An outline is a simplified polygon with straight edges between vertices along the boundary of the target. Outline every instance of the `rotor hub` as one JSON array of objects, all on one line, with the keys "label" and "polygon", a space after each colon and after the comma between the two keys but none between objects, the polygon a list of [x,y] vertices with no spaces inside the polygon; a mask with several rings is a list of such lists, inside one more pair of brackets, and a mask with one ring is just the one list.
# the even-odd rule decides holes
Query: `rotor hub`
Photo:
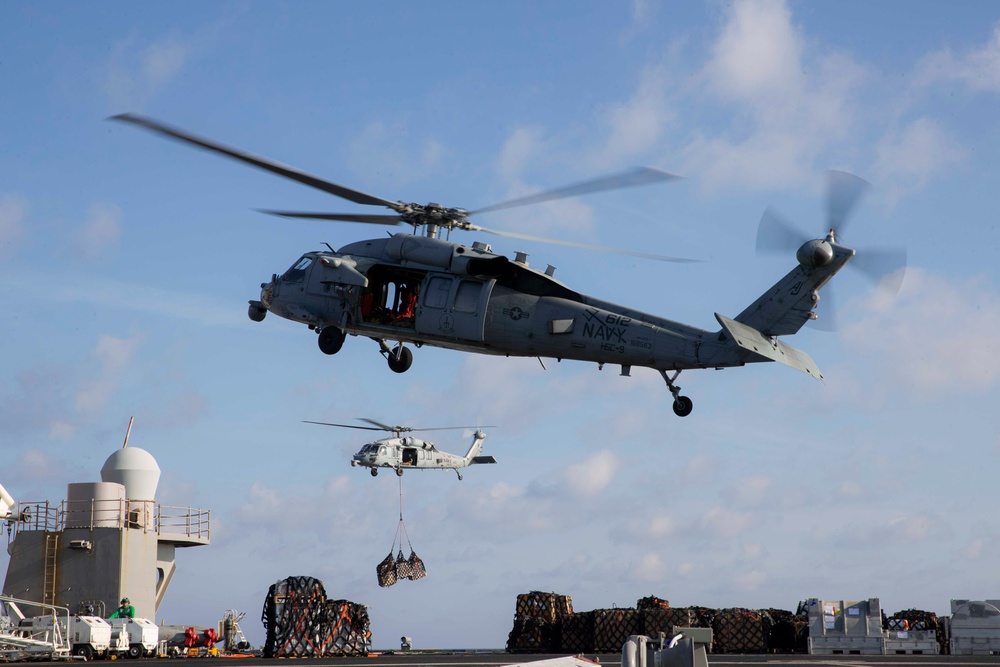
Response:
[{"label": "rotor hub", "polygon": [[796,257],[798,262],[805,268],[818,268],[827,266],[834,260],[834,251],[831,242],[825,239],[817,239],[808,241],[801,246],[797,252]]}]

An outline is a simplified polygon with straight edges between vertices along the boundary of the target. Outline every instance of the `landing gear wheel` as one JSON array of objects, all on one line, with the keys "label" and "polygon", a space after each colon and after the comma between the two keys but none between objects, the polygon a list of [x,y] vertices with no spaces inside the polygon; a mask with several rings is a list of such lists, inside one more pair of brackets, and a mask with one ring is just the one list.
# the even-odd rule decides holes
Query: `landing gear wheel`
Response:
[{"label": "landing gear wheel", "polygon": [[138,644],[134,644],[129,646],[127,653],[127,657],[131,659],[137,659],[142,657],[143,651],[142,646]]},{"label": "landing gear wheel", "polygon": [[318,342],[320,350],[327,355],[333,355],[340,351],[346,338],[346,334],[335,326],[323,327],[319,335]]},{"label": "landing gear wheel", "polygon": [[412,364],[412,352],[404,346],[398,344],[388,355],[387,359],[389,368],[396,373],[402,373],[409,369]]},{"label": "landing gear wheel", "polygon": [[376,477],[378,474],[378,469],[376,468],[371,468],[370,472],[371,474],[371,476]]},{"label": "landing gear wheel", "polygon": [[688,416],[692,411],[693,407],[693,403],[691,399],[685,396],[677,396],[673,403],[673,410],[677,416],[682,417]]},{"label": "landing gear wheel", "polygon": [[260,322],[264,320],[267,313],[266,309],[251,302],[248,308],[248,317],[255,322]]},{"label": "landing gear wheel", "polygon": [[401,469],[396,469],[396,472],[397,476],[401,477],[403,474],[403,470]]},{"label": "landing gear wheel", "polygon": [[463,478],[462,474],[461,473],[456,471],[457,473],[458,479],[460,482]]},{"label": "landing gear wheel", "polygon": [[93,657],[93,652],[92,648],[88,645],[79,645],[74,647],[72,651],[73,655],[81,657],[85,661],[90,661]]}]

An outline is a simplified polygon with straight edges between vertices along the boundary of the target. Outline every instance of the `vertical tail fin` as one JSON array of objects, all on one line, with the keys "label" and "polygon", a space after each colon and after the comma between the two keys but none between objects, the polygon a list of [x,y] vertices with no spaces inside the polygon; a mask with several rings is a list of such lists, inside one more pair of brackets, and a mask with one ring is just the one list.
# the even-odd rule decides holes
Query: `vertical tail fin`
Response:
[{"label": "vertical tail fin", "polygon": [[486,437],[486,433],[481,430],[477,430],[474,434],[474,440],[464,459],[467,465],[492,463],[496,463],[495,457],[490,456],[481,456],[482,444]]}]

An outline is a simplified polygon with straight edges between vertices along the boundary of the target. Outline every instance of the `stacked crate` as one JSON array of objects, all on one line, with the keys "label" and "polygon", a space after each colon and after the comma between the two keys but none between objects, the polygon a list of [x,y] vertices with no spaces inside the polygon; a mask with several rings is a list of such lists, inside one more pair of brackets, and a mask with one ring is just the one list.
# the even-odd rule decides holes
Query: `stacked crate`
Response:
[{"label": "stacked crate", "polygon": [[808,618],[805,613],[795,614],[787,610],[771,608],[759,610],[764,619],[767,632],[767,648],[770,653],[807,653]]},{"label": "stacked crate", "polygon": [[594,651],[604,653],[621,651],[629,636],[641,634],[641,617],[637,609],[627,608],[623,609],[613,608],[593,610],[594,636]]},{"label": "stacked crate", "polygon": [[564,618],[573,616],[572,601],[570,597],[546,592],[534,591],[517,596],[514,624],[508,638],[507,652],[547,652],[556,650],[560,639],[560,622]]},{"label": "stacked crate", "polygon": [[270,586],[262,612],[262,620],[266,633],[264,657],[324,657],[350,655],[367,655],[370,645],[370,624],[367,609],[362,605],[343,600],[328,601],[322,581],[311,577],[288,577]]},{"label": "stacked crate", "polygon": [[747,654],[766,653],[768,649],[767,642],[770,626],[770,619],[765,620],[764,616],[758,611],[740,608],[720,609],[714,616],[712,625],[713,635],[713,652]]}]

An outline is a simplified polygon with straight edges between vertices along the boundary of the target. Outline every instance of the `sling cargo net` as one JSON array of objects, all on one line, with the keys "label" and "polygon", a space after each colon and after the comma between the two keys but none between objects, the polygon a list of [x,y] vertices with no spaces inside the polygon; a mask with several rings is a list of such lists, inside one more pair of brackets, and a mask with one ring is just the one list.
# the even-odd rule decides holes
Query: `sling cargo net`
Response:
[{"label": "sling cargo net", "polygon": [[[402,477],[399,476],[399,493],[400,503],[399,520],[394,538],[388,556],[379,563],[376,567],[377,580],[380,587],[389,587],[403,579],[415,580],[425,577],[427,573],[424,563],[414,552],[403,520],[402,505]],[[402,543],[404,535],[411,553],[408,558],[404,556],[402,549]],[[397,549],[398,541],[398,552],[395,557],[393,554]]]},{"label": "sling cargo net", "polygon": [[766,637],[770,629],[770,619],[765,620],[759,611],[740,608],[719,609],[715,614],[711,627],[713,631],[713,651],[719,653],[737,653],[741,654],[756,653],[766,653],[768,649]]},{"label": "sling cargo net", "polygon": [[266,633],[264,658],[355,656],[367,655],[370,649],[370,620],[365,606],[344,600],[327,600],[323,582],[311,577],[291,577],[274,583],[269,589],[262,612],[262,620]]},{"label": "sling cargo net", "polygon": [[885,621],[885,629],[892,631],[935,631],[935,637],[939,646],[939,653],[943,655],[948,652],[948,641],[936,613],[917,609],[909,609],[896,612]]},{"label": "sling cargo net", "polygon": [[640,634],[640,627],[641,617],[636,609],[626,608],[622,609],[613,608],[593,610],[594,622],[594,633],[595,645],[594,650],[598,652],[619,652],[630,635]]},{"label": "sling cargo net", "polygon": [[592,611],[578,612],[562,618],[559,624],[559,644],[556,652],[576,654],[594,652],[595,648],[594,627],[594,615]]}]

